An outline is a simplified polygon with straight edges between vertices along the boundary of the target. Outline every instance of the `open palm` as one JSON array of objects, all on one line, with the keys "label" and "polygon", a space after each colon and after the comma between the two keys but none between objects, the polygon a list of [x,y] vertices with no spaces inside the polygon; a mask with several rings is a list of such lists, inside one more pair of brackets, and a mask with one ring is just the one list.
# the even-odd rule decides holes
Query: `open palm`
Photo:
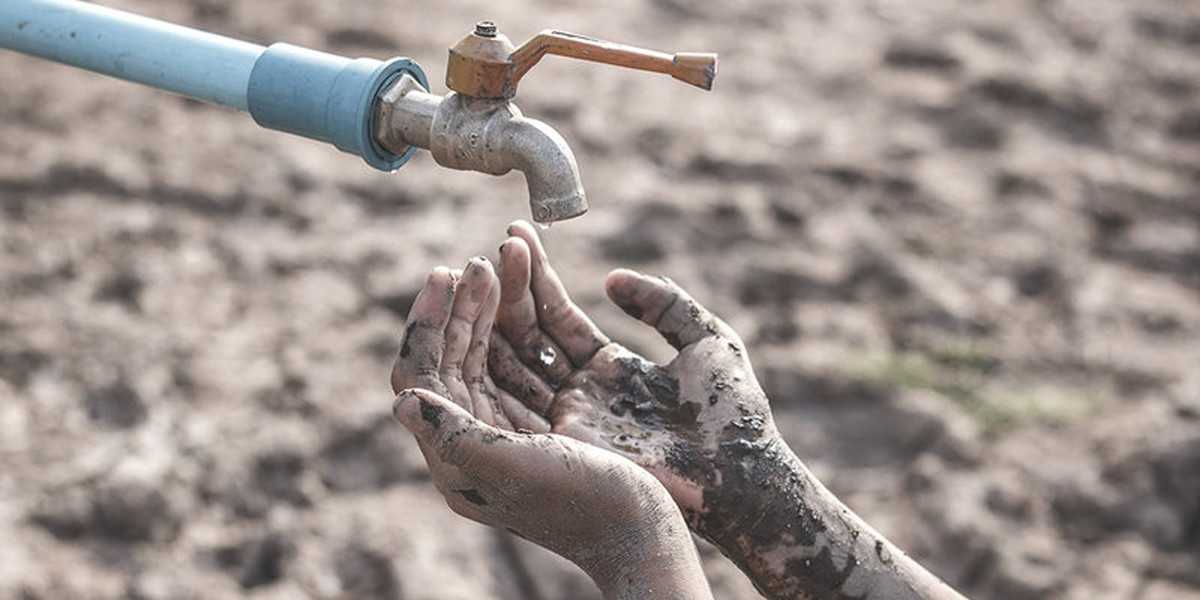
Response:
[{"label": "open palm", "polygon": [[643,466],[661,480],[695,526],[727,484],[740,483],[723,480],[724,463],[745,452],[768,453],[778,438],[768,406],[737,334],[670,281],[625,270],[613,271],[605,282],[608,296],[628,314],[656,328],[680,353],[666,365],[657,365],[607,338],[571,300],[550,264],[536,232],[526,223],[520,221],[509,228],[510,237],[501,248],[501,299],[488,362],[495,383],[546,420],[552,431],[613,451]]}]

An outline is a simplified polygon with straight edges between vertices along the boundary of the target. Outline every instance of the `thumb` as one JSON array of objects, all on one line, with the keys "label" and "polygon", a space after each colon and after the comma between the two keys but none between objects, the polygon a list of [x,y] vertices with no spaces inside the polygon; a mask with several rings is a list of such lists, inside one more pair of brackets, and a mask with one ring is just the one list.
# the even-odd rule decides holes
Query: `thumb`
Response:
[{"label": "thumb", "polygon": [[476,418],[452,401],[428,390],[419,388],[410,388],[399,392],[393,405],[393,415],[417,440],[423,448],[432,450],[438,460],[458,466],[464,465],[472,452],[464,452],[475,446],[482,434],[492,428]]},{"label": "thumb", "polygon": [[629,315],[655,327],[666,340],[679,351],[707,337],[719,334],[723,325],[712,314],[693,299],[680,287],[667,278],[650,277],[628,269],[618,269],[610,273],[606,281],[606,291],[611,300]]}]

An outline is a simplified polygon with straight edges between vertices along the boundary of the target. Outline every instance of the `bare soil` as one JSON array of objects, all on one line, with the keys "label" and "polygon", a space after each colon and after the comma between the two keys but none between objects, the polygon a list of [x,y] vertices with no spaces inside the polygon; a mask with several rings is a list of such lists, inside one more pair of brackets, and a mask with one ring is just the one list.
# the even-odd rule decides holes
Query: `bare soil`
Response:
[{"label": "bare soil", "polygon": [[[493,18],[517,42],[548,26],[670,50],[717,51],[723,60],[715,91],[707,94],[656,76],[549,58],[524,81],[518,104],[561,130],[577,152],[593,211],[547,232],[548,245],[577,298],[611,334],[656,358],[669,357],[666,346],[603,299],[602,276],[619,265],[672,276],[743,333],[787,438],[818,475],[872,523],[953,584],[975,598],[1200,599],[1200,5],[1178,0],[855,0],[529,2],[114,0],[106,4],[263,43],[283,41],[360,56],[412,55],[440,84],[448,47],[480,18]],[[437,496],[414,444],[390,419],[387,376],[407,308],[428,269],[494,251],[508,221],[528,214],[523,181],[442,170],[426,154],[390,177],[317,143],[259,130],[243,115],[8,53],[0,53],[0,599],[358,598],[547,600],[598,596],[578,570],[533,547],[452,515]],[[701,548],[718,598],[754,598],[754,591],[718,552]]]}]

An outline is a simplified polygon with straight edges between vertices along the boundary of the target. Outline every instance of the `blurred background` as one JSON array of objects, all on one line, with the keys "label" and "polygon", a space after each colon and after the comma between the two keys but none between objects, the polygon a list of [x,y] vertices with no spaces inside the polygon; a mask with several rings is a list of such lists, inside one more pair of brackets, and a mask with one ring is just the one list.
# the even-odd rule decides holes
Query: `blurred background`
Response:
[{"label": "blurred background", "polygon": [[[602,276],[619,265],[669,275],[742,332],[786,438],[817,475],[863,517],[972,598],[1200,599],[1200,5],[1182,0],[774,0],[698,3],[681,0],[531,1],[105,0],[103,4],[264,44],[280,41],[356,56],[416,58],[442,94],[447,49],[480,19],[493,18],[516,43],[549,26],[664,50],[720,52],[722,69],[711,94],[653,75],[549,57],[523,83],[517,101],[525,113],[558,127],[576,151],[593,211],[546,232],[547,245],[575,297],[612,336],[658,359],[671,357],[665,344],[604,300]],[[322,598],[551,600],[599,597],[583,574],[547,553],[451,514],[433,488],[415,444],[391,421],[388,374],[404,316],[428,269],[494,253],[509,220],[528,216],[523,180],[443,170],[425,153],[391,177],[320,144],[258,129],[245,115],[0,51],[0,599]],[[701,544],[717,598],[755,599],[754,590],[723,557]]]}]

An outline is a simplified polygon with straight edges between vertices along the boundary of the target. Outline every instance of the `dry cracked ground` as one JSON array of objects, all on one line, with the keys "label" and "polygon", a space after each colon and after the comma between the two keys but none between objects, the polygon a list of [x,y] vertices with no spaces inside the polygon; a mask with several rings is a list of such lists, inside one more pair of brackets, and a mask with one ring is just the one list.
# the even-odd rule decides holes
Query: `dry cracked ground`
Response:
[{"label": "dry cracked ground", "polygon": [[[856,510],[950,582],[975,598],[1181,599],[1200,594],[1200,5],[1182,0],[855,0],[533,2],[110,0],[106,4],[262,43],[284,41],[359,56],[411,55],[426,67],[441,93],[447,48],[479,18],[493,18],[517,41],[549,26],[665,49],[717,51],[723,57],[716,89],[709,95],[655,76],[549,58],[524,81],[519,105],[562,130],[577,152],[594,210],[548,232],[548,243],[578,300],[615,336],[659,358],[666,346],[603,300],[601,276],[618,265],[671,275],[743,332],[786,437],[814,470]],[[495,251],[506,223],[527,211],[522,179],[450,172],[425,157],[386,177],[319,144],[259,130],[244,115],[0,52],[0,599],[335,598],[543,600],[597,597],[580,572],[541,551],[455,516],[439,501],[413,443],[389,419],[388,371],[406,311],[427,269]],[[754,598],[753,590],[723,558],[706,546],[702,551],[718,598]]]}]

